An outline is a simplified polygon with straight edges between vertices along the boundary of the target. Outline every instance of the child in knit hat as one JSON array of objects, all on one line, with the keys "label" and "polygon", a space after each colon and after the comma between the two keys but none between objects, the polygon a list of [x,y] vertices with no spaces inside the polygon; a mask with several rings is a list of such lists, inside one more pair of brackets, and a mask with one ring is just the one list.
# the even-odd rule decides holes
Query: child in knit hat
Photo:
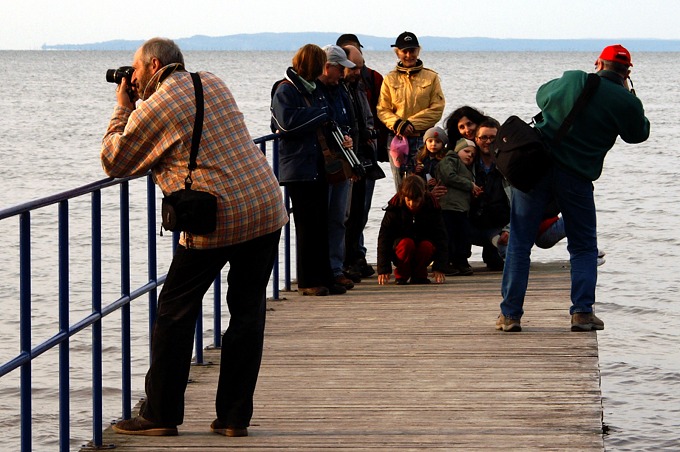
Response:
[{"label": "child in knit hat", "polygon": [[454,149],[448,151],[445,157],[436,167],[436,177],[439,183],[447,186],[447,191],[439,200],[449,239],[449,266],[446,273],[450,275],[472,275],[472,269],[468,262],[471,252],[470,226],[468,216],[472,197],[481,195],[482,189],[474,183],[471,170],[476,150],[475,142],[461,137],[456,143]]},{"label": "child in knit hat", "polygon": [[446,148],[448,145],[448,137],[445,131],[439,127],[432,127],[426,131],[423,137],[424,144],[419,150],[416,156],[416,160],[415,173],[425,179],[430,190],[438,183],[435,177],[435,169],[438,163],[443,159],[446,154]]}]

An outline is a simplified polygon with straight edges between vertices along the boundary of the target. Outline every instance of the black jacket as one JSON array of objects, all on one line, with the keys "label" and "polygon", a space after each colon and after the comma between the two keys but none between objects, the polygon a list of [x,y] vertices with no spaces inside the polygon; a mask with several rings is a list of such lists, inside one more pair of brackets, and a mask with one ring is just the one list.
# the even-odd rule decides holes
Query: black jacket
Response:
[{"label": "black jacket", "polygon": [[473,170],[473,175],[475,184],[483,189],[483,194],[476,198],[472,198],[470,213],[470,222],[472,226],[482,229],[495,228],[501,228],[507,225],[510,221],[510,203],[504,186],[503,177],[494,165],[490,171],[486,173],[478,158],[476,159]]},{"label": "black jacket", "polygon": [[415,215],[404,205],[400,204],[398,194],[392,198],[385,209],[385,214],[381,224],[378,240],[378,256],[377,269],[379,274],[390,274],[392,270],[392,262],[394,255],[394,248],[399,241],[404,238],[412,238],[417,243],[424,240],[430,241],[435,246],[433,270],[438,271],[444,271],[448,259],[447,240],[447,234],[443,221],[440,208],[435,198],[429,192],[425,196],[424,204]]}]

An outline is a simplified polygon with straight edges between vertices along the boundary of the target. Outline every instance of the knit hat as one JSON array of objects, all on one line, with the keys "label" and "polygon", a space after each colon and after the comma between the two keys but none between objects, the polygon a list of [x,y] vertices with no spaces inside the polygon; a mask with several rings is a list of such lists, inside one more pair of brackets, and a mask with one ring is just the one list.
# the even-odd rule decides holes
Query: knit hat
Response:
[{"label": "knit hat", "polygon": [[429,138],[436,138],[443,142],[444,147],[448,146],[448,137],[445,131],[441,128],[436,126],[427,130],[423,136],[424,143]]},{"label": "knit hat", "polygon": [[609,61],[621,63],[621,64],[632,67],[631,56],[628,50],[619,44],[608,46],[603,49],[598,59]]},{"label": "knit hat", "polygon": [[456,143],[455,147],[454,148],[454,152],[457,153],[462,150],[469,147],[476,147],[475,143],[471,140],[463,138],[460,138]]}]

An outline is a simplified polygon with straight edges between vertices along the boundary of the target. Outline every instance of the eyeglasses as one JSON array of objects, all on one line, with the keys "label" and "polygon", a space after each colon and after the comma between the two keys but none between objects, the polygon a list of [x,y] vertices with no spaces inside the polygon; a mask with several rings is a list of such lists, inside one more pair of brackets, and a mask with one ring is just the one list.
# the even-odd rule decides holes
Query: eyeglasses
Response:
[{"label": "eyeglasses", "polygon": [[494,142],[496,138],[495,134],[494,136],[483,135],[476,138],[480,140],[481,141],[483,141]]}]

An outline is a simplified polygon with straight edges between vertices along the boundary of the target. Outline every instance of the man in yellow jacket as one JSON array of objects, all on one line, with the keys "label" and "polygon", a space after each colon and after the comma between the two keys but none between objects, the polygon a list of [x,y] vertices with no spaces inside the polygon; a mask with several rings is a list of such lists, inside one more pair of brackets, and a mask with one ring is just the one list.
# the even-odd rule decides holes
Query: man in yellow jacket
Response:
[{"label": "man in yellow jacket", "polygon": [[388,141],[388,146],[396,135],[408,139],[410,152],[406,164],[398,167],[390,161],[397,191],[403,175],[412,171],[414,155],[423,143],[422,137],[425,131],[434,126],[440,121],[445,107],[445,100],[438,74],[434,71],[425,67],[419,58],[420,46],[416,35],[410,32],[402,32],[392,46],[399,60],[396,67],[384,78],[377,107],[378,117],[391,132]]}]

